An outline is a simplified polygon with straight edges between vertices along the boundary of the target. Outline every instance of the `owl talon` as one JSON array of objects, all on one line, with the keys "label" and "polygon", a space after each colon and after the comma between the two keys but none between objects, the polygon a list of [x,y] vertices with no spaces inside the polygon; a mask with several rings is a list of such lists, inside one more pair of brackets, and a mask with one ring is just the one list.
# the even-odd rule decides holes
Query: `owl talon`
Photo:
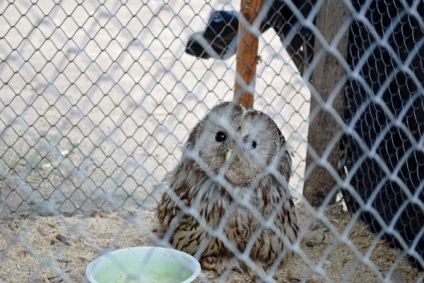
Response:
[{"label": "owl talon", "polygon": [[217,258],[212,256],[208,256],[210,257],[206,257],[201,260],[201,264],[202,268],[203,268],[207,270],[215,270],[215,266],[217,261]]},{"label": "owl talon", "polygon": [[224,258],[218,258],[214,256],[206,256],[208,257],[204,257],[201,261],[201,265],[203,269],[208,270],[215,271],[220,274],[224,272],[226,269],[228,265],[228,263],[226,259]]}]

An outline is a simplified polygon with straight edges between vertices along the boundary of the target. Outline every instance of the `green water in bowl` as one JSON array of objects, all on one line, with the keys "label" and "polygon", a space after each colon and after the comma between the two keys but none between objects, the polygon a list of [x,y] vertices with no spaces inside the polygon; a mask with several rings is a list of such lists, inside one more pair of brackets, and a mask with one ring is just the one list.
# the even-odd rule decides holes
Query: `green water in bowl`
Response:
[{"label": "green water in bowl", "polygon": [[181,282],[187,279],[192,275],[193,271],[186,267],[191,265],[190,264],[189,260],[184,258],[175,258],[174,256],[159,252],[151,253],[147,255],[140,255],[139,253],[128,251],[124,253],[118,253],[104,258],[93,266],[92,273],[95,280],[99,283],[137,283],[141,282],[146,283],[174,283]]},{"label": "green water in bowl", "polygon": [[117,276],[116,272],[113,274],[105,275],[107,274],[99,275],[96,279],[97,281],[103,283],[109,282],[112,283],[138,283],[142,282],[145,283],[169,283],[173,282],[178,283],[183,281],[190,277],[191,273],[178,275],[172,272],[167,272],[160,274],[155,274],[153,273],[140,275],[140,276],[137,280],[137,274],[132,276],[124,272],[123,272]]},{"label": "green water in bowl", "polygon": [[156,274],[143,275],[142,278],[137,279],[133,279],[129,278],[126,274],[122,274],[117,278],[112,281],[106,281],[104,282],[119,283],[141,283],[139,282],[148,283],[156,283],[177,282],[181,282],[187,279],[190,275],[189,273],[187,276],[175,276],[175,274],[171,273],[164,273],[162,274]]}]

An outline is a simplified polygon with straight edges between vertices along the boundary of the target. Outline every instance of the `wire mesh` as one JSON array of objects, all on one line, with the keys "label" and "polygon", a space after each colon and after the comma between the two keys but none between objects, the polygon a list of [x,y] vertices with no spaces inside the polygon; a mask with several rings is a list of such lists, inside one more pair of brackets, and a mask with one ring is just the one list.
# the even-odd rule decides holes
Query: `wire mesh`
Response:
[{"label": "wire mesh", "polygon": [[[238,1],[72,1],[20,1],[0,1],[0,261],[0,282],[85,282],[85,267],[97,256],[119,248],[148,245],[171,246],[175,225],[162,232],[155,210],[167,190],[163,180],[184,157],[184,145],[195,126],[219,102],[232,100],[234,88],[238,22],[240,18]],[[202,272],[196,282],[276,281],[281,282],[420,282],[424,275],[414,266],[423,267],[423,176],[423,74],[424,30],[422,1],[346,1],[338,3],[350,13],[347,25],[338,27],[339,34],[349,34],[347,55],[336,50],[340,37],[328,40],[315,24],[325,1],[291,1],[265,1],[259,30],[254,26],[249,28],[260,36],[254,108],[268,115],[281,131],[291,152],[291,175],[288,186],[295,205],[299,228],[296,241],[290,242],[273,215],[267,220],[260,209],[246,202],[245,197],[232,194],[234,201],[227,209],[229,215],[239,206],[245,207],[258,225],[246,247],[239,248],[224,231],[202,220],[194,205],[180,204],[179,209],[195,216],[209,237],[219,239],[229,251],[229,262],[218,271],[205,270],[201,247],[195,255],[203,264]],[[330,194],[339,196],[335,203],[312,208],[302,195],[303,182],[308,176],[305,166],[308,145],[308,126],[314,111],[328,111],[342,127],[344,154],[340,167],[330,170],[342,193],[337,195],[336,186]],[[327,101],[321,102],[319,110],[310,109],[311,94],[318,98],[311,75],[322,57],[323,52],[333,53],[346,72],[347,82],[343,95],[344,99],[343,115],[337,113]],[[273,232],[288,250],[278,250],[276,259],[264,269],[251,252],[263,231]],[[329,162],[318,156],[313,166],[329,166]],[[211,176],[221,183],[225,176],[218,173]],[[321,42],[322,50],[314,50],[314,42]],[[261,168],[275,175],[275,168]],[[278,184],[286,186],[281,175]],[[228,192],[236,189],[227,184]],[[283,260],[289,252],[294,255]],[[284,196],[280,204],[290,197]]]},{"label": "wire mesh", "polygon": [[[424,7],[420,2],[408,2],[378,3],[369,3],[363,19],[355,18],[352,24],[350,34],[349,65],[357,70],[360,79],[352,77],[345,98],[345,110],[346,122],[359,135],[360,139],[351,134],[346,135],[345,144],[350,183],[360,197],[347,195],[348,203],[370,226],[376,232],[384,231],[384,237],[393,243],[406,249],[415,264],[423,268],[424,239],[423,234],[423,178],[424,174],[423,135],[423,106],[424,99],[422,81],[424,77],[422,65],[424,53],[423,42],[422,15],[411,11],[422,11]],[[376,211],[359,208],[361,200]],[[361,2],[354,3],[357,12],[361,7]],[[376,36],[383,40],[379,42],[375,40]]]}]

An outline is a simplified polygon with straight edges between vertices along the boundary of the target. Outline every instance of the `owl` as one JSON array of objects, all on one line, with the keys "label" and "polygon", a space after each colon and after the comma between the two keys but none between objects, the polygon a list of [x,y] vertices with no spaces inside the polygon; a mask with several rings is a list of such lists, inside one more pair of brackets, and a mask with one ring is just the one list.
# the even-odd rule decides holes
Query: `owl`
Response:
[{"label": "owl", "polygon": [[161,185],[165,189],[157,209],[157,216],[162,227],[166,232],[164,236],[175,248],[198,257],[204,269],[219,270],[222,266],[219,260],[246,253],[255,262],[265,269],[276,262],[280,264],[286,254],[290,254],[288,246],[296,240],[298,228],[294,204],[288,188],[288,183],[291,171],[291,158],[285,139],[273,120],[267,114],[254,110],[245,108],[232,102],[224,102],[214,107],[192,130],[185,145],[181,161],[165,178]]}]

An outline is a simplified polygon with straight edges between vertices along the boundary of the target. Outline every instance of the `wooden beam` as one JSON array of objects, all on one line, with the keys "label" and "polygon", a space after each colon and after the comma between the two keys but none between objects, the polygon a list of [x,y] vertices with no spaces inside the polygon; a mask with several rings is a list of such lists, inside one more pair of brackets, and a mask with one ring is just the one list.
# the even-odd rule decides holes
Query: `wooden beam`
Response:
[{"label": "wooden beam", "polygon": [[[337,91],[337,95],[332,103],[331,107],[341,116],[343,101],[343,93],[344,87],[337,89],[336,88],[340,81],[345,79],[345,71],[340,61],[325,49],[324,56],[311,64],[315,66],[312,76],[311,83],[316,92],[312,91],[310,108],[311,110],[308,138],[309,147],[306,162],[306,170],[307,174],[303,193],[306,199],[314,206],[319,206],[329,193],[336,183],[332,174],[324,167],[319,165],[318,159],[311,157],[311,151],[314,151],[320,158],[327,149],[330,146],[332,148],[327,160],[336,172],[341,155],[339,141],[337,134],[340,130],[340,125],[330,113],[323,109],[322,102],[328,102],[332,92]],[[322,34],[328,43],[332,42],[339,31],[349,16],[347,7],[340,0],[324,0],[317,16],[316,24],[318,29]],[[348,28],[337,45],[337,50],[345,59],[347,52],[348,33]],[[315,36],[315,46],[314,50],[315,58],[323,51],[323,47],[320,43],[319,39]],[[320,103],[317,99],[317,94],[319,97]]]},{"label": "wooden beam", "polygon": [[[240,18],[239,25],[236,68],[238,80],[236,77],[234,93],[234,101],[248,108],[253,108],[254,94],[248,91],[238,79],[242,79],[247,86],[254,85],[256,73],[256,68],[258,59],[258,38],[253,34],[249,32],[248,27],[244,26],[244,21]],[[241,14],[251,26],[253,24],[263,5],[263,0],[242,0],[240,10]]]}]

